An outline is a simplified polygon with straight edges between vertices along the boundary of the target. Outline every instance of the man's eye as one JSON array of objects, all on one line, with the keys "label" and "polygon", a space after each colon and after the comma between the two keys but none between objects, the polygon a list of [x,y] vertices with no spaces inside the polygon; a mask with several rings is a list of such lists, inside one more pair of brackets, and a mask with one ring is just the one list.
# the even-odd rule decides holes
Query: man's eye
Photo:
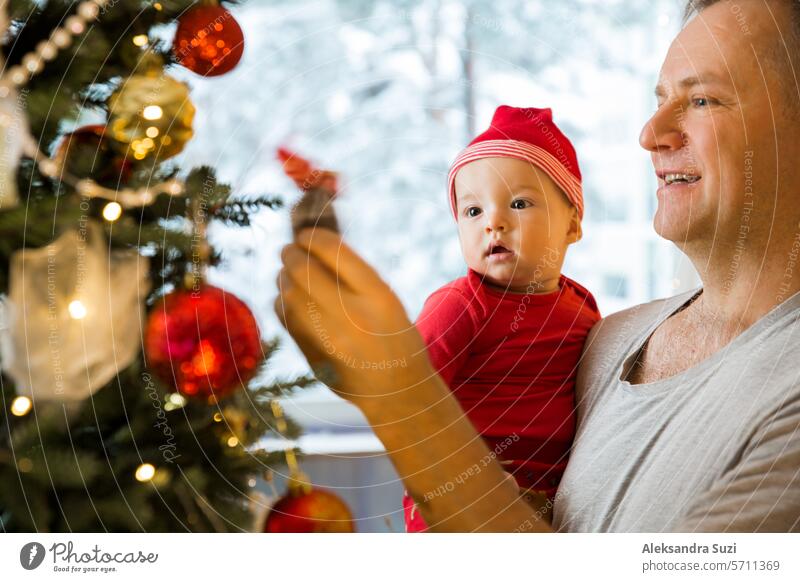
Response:
[{"label": "man's eye", "polygon": [[466,215],[469,217],[474,217],[478,216],[481,212],[481,209],[477,207],[473,206],[466,209]]},{"label": "man's eye", "polygon": [[711,104],[711,102],[708,98],[704,97],[697,97],[692,99],[692,104],[696,107],[706,107]]},{"label": "man's eye", "polygon": [[528,207],[532,205],[527,200],[521,199],[516,199],[518,200],[514,200],[511,204],[512,209],[523,209]]}]

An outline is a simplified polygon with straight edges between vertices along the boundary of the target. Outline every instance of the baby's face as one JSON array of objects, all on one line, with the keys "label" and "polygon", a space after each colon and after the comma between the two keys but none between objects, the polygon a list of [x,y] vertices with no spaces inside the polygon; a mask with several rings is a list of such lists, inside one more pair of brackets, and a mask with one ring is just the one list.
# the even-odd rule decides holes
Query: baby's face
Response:
[{"label": "baby's face", "polygon": [[516,293],[538,293],[556,290],[567,246],[580,238],[580,223],[577,211],[560,189],[546,173],[528,162],[510,158],[486,158],[469,163],[458,171],[455,181],[457,222],[462,251],[468,266],[485,277],[485,281],[494,286]]}]

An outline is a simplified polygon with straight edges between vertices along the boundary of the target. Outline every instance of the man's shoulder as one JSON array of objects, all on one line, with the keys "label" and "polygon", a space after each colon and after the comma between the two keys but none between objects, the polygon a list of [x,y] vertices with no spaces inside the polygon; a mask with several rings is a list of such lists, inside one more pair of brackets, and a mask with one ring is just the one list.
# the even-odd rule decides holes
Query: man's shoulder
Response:
[{"label": "man's shoulder", "polygon": [[600,341],[615,338],[623,339],[638,335],[656,322],[664,320],[671,313],[697,293],[699,289],[693,289],[671,297],[657,299],[616,312],[601,319],[593,328],[590,339]]}]

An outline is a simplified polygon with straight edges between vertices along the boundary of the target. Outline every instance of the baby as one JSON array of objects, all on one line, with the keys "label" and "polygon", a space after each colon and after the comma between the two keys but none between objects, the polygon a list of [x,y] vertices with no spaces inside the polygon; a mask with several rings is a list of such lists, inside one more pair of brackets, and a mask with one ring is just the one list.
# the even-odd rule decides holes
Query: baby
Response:
[{"label": "baby", "polygon": [[[473,140],[458,156],[450,169],[448,182],[449,196],[469,274],[442,287],[427,298],[416,324],[428,347],[429,357],[490,449],[522,489],[553,498],[567,462],[575,428],[574,389],[577,367],[587,335],[600,316],[592,293],[560,273],[568,246],[580,239],[583,208],[581,177],[574,148],[553,122],[551,109],[498,107],[488,130]],[[402,499],[408,532],[426,531],[427,526],[408,493]]]}]

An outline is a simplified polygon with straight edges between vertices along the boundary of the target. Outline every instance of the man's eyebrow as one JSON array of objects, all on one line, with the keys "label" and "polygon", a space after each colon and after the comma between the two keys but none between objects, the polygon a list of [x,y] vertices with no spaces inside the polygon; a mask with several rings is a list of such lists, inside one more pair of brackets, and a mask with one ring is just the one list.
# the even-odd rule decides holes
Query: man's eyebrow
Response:
[{"label": "man's eyebrow", "polygon": [[[676,84],[684,89],[691,88],[698,85],[717,84],[724,84],[728,81],[725,78],[711,72],[707,72],[699,75],[694,75],[684,78]],[[656,87],[654,92],[656,97],[665,97],[667,92],[664,83],[659,83]]]}]

